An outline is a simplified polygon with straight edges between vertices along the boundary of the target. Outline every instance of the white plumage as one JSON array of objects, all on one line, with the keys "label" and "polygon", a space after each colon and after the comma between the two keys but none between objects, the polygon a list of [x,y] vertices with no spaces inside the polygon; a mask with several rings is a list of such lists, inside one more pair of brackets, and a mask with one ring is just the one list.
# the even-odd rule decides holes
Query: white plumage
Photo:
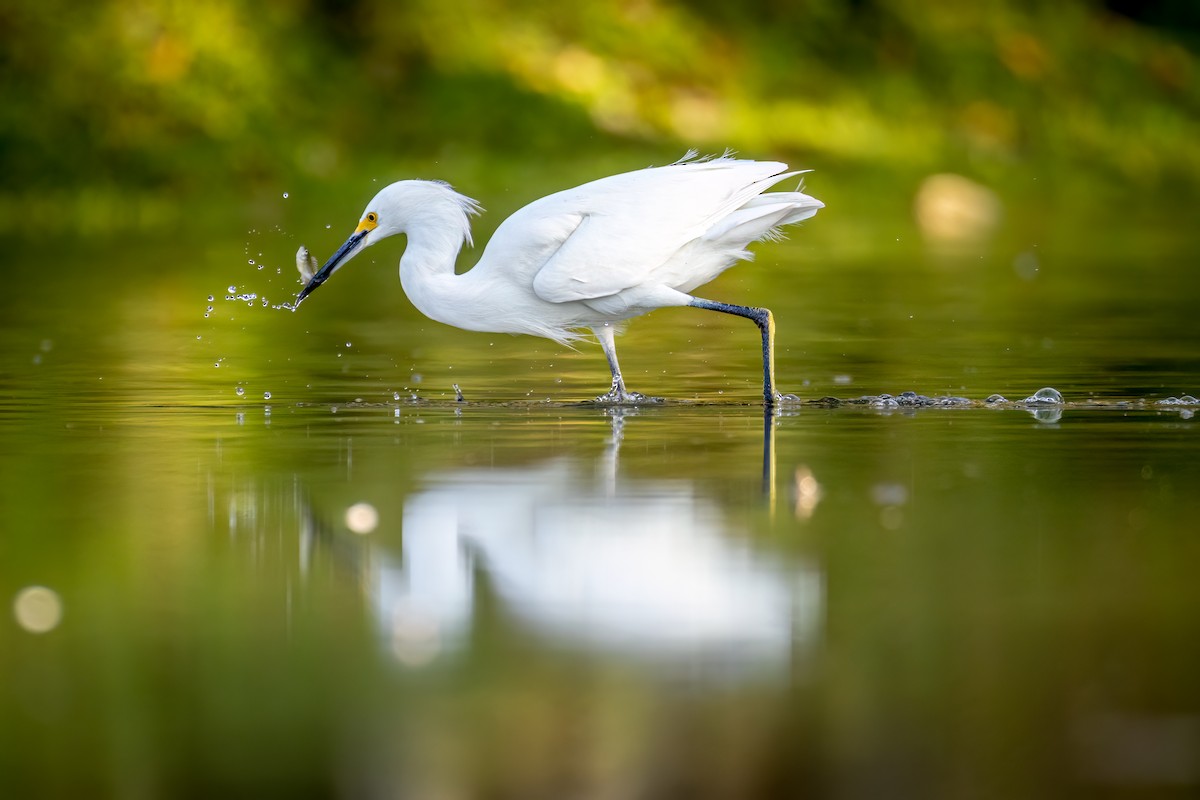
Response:
[{"label": "white plumage", "polygon": [[409,240],[400,262],[400,282],[413,304],[429,318],[467,330],[530,334],[566,343],[580,339],[580,330],[591,329],[605,350],[613,377],[612,390],[596,400],[611,403],[641,402],[650,399],[626,390],[616,361],[613,324],[662,307],[691,305],[754,319],[763,335],[764,399],[769,406],[776,400],[773,376],[773,320],[768,310],[710,302],[690,295],[738,260],[752,257],[746,249],[752,242],[779,236],[780,228],[812,217],[824,204],[802,192],[765,192],[773,185],[796,175],[785,164],[729,158],[694,160],[690,156],[675,164],[607,177],[536,200],[508,217],[496,230],[475,267],[459,275],[453,269],[462,244],[471,242],[470,216],[479,212],[479,204],[438,181],[405,180],[387,186],[370,201],[354,234],[302,289],[295,306],[359,251],[389,236],[404,232]]}]

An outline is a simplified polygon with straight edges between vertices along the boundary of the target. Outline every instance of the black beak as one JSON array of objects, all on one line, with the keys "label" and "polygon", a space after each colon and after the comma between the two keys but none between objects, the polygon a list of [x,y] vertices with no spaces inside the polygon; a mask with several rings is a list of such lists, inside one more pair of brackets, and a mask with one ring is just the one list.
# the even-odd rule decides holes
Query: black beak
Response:
[{"label": "black beak", "polygon": [[293,312],[305,298],[329,278],[343,261],[351,255],[361,243],[369,231],[365,230],[354,233],[313,276],[309,283],[305,285],[298,295],[292,307]]}]

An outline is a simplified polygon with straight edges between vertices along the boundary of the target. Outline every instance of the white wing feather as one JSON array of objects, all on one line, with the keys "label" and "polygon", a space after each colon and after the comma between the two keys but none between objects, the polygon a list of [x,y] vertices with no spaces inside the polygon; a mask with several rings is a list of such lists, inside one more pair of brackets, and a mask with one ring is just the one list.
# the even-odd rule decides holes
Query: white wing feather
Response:
[{"label": "white wing feather", "polygon": [[[783,163],[720,159],[687,162],[609,177],[540,199],[517,212],[498,228],[483,259],[527,269],[535,293],[543,300],[558,303],[593,300],[641,286],[660,285],[685,291],[708,280],[746,254],[744,248],[753,241],[771,236],[777,227],[812,216],[822,204],[800,192],[762,194],[769,186],[794,175]],[[520,237],[507,235],[505,229],[520,233]]]}]

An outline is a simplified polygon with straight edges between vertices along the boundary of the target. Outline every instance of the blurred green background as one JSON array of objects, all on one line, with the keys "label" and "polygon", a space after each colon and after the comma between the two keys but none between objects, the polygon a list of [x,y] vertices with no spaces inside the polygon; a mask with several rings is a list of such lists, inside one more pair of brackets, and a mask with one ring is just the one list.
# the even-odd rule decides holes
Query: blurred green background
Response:
[{"label": "blurred green background", "polygon": [[229,210],[242,213],[290,188],[319,187],[334,201],[362,196],[364,181],[422,172],[461,187],[509,185],[514,170],[541,175],[549,189],[566,181],[555,164],[575,164],[579,179],[674,159],[687,148],[784,159],[858,190],[857,204],[879,205],[873,194],[910,196],[919,179],[950,170],[982,182],[1015,204],[1064,203],[1085,223],[1125,220],[1196,198],[1200,166],[1200,82],[1196,78],[1200,10],[1185,0],[1036,3],[938,0],[685,1],[603,0],[548,4],[537,0],[311,0],[180,2],[149,0],[86,3],[48,0],[6,3],[0,16],[0,230],[36,237],[43,231],[163,231],[226,224]]}]

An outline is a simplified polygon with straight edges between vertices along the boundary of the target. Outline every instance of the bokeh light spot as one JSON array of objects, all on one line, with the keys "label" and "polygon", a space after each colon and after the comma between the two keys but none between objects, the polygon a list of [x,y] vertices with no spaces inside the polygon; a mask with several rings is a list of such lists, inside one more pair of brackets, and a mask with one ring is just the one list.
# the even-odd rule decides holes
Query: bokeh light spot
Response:
[{"label": "bokeh light spot", "polygon": [[29,586],[17,593],[13,606],[14,615],[18,624],[28,632],[41,634],[49,632],[58,626],[62,617],[62,603],[57,593],[50,589],[40,586]]},{"label": "bokeh light spot", "polygon": [[345,516],[346,527],[351,531],[358,534],[368,534],[375,530],[378,524],[379,516],[377,511],[371,504],[363,502],[350,506],[347,510]]}]

